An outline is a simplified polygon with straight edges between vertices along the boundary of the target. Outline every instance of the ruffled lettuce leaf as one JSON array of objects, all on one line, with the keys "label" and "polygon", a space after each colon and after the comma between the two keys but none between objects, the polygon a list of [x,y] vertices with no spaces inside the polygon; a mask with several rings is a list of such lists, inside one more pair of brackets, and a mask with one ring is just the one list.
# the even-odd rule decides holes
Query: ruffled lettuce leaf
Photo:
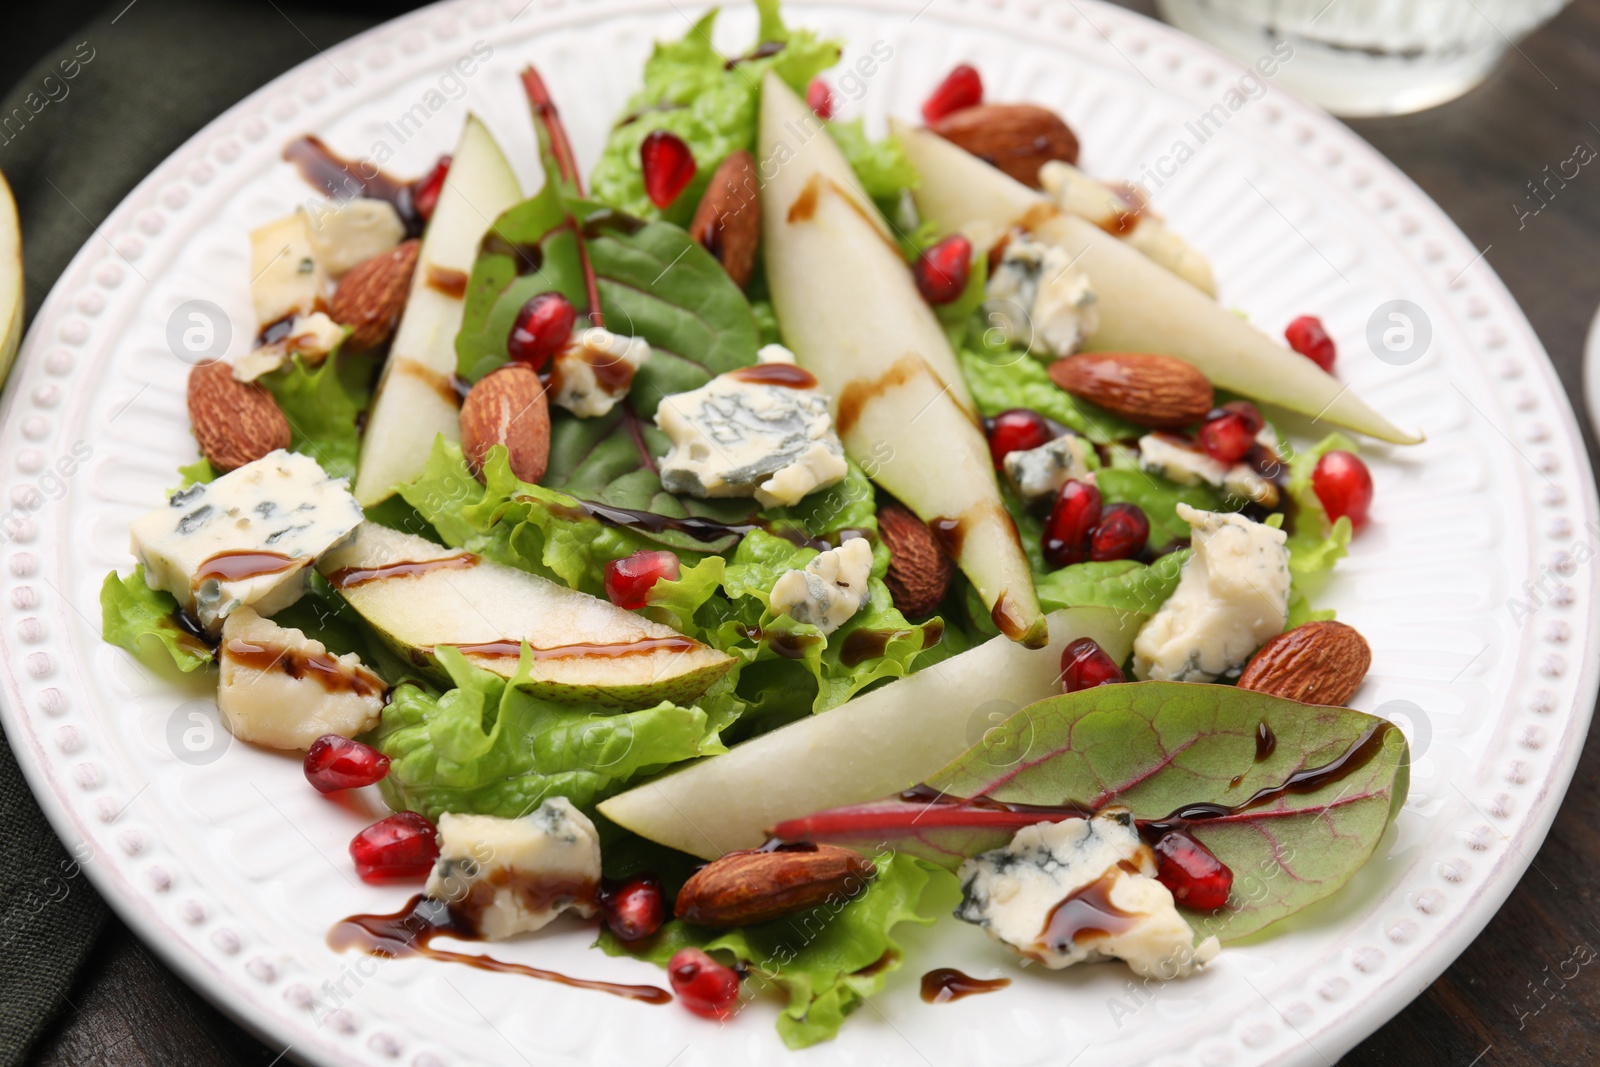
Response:
[{"label": "ruffled lettuce leaf", "polygon": [[664,966],[682,948],[699,947],[729,962],[743,963],[748,970],[740,988],[741,1000],[773,988],[786,996],[787,1004],[776,1024],[787,1047],[799,1049],[833,1038],[847,1017],[884,986],[888,975],[901,965],[903,952],[892,933],[901,923],[927,924],[956,907],[960,896],[958,883],[949,873],[905,855],[885,852],[874,858],[876,877],[853,893],[843,892],[813,910],[766,923],[721,932],[673,919],[645,943],[625,944],[603,929],[597,945],[609,955],[633,955]]},{"label": "ruffled lettuce leaf", "polygon": [[902,191],[915,187],[919,180],[917,172],[898,141],[891,135],[875,142],[867,136],[861,119],[849,120],[830,120],[826,127],[868,194],[887,218],[892,219]]},{"label": "ruffled lettuce leaf", "polygon": [[982,321],[981,313],[970,320],[973,325],[960,355],[962,369],[979,411],[987,417],[1012,408],[1030,408],[1082,434],[1096,444],[1108,444],[1140,436],[1147,431],[1100,408],[1080,401],[1056,386],[1043,363],[1006,344],[997,330]]},{"label": "ruffled lettuce leaf", "polygon": [[[466,549],[494,561],[535,573],[599,597],[604,595],[604,564],[642,549],[670,548],[683,554],[690,539],[664,531],[658,535],[605,523],[589,516],[577,498],[550,488],[521,481],[510,470],[507,452],[499,445],[485,457],[483,484],[473,477],[457,444],[439,439],[420,478],[399,488],[399,493],[437,532],[446,545]],[[715,543],[701,545],[702,549],[721,547]]]},{"label": "ruffled lettuce leaf", "polygon": [[455,649],[442,645],[435,653],[456,686],[437,696],[409,682],[394,690],[379,727],[369,739],[391,760],[390,772],[381,784],[385,797],[396,810],[415,810],[434,820],[445,811],[517,817],[535,809],[546,797],[562,795],[587,812],[634,777],[686,760],[725,751],[717,733],[732,709],[726,692],[709,691],[694,708],[667,703],[627,712],[546,701],[524,690],[533,661],[526,650],[510,681],[473,666]]},{"label": "ruffled lettuce leaf", "polygon": [[212,662],[215,654],[206,644],[178,625],[178,602],[168,593],[153,589],[146,583],[144,568],[140,563],[126,579],[113,571],[107,575],[101,589],[102,635],[107,642],[123,648],[146,662],[159,662],[163,654],[182,672],[191,672]]},{"label": "ruffled lettuce leaf", "polygon": [[1205,511],[1232,511],[1218,492],[1208,485],[1184,486],[1132,466],[1115,466],[1098,472],[1095,479],[1105,504],[1124,502],[1140,506],[1151,524],[1147,544],[1152,551],[1160,551],[1175,542],[1188,543],[1192,528],[1177,515],[1176,508],[1180,502]]},{"label": "ruffled lettuce leaf", "polygon": [[[778,689],[799,683],[801,693],[815,689],[810,710],[815,713],[835,708],[874,682],[911,673],[920,654],[938,643],[944,630],[939,618],[912,625],[895,606],[878,570],[869,580],[869,599],[858,613],[831,634],[770,609],[770,591],[782,573],[804,567],[819,551],[758,530],[747,534],[729,558],[711,556],[683,570],[677,581],[656,583],[645,613],[750,665],[781,660],[789,665],[776,680],[768,672],[740,685],[740,695],[749,701],[752,691],[746,685],[777,682]],[[793,694],[770,694],[786,707],[793,708]]]},{"label": "ruffled lettuce leaf", "polygon": [[[622,118],[612,130],[590,181],[595,198],[643,219],[666,218],[684,225],[689,220],[714,169],[734,150],[755,150],[761,83],[766,71],[773,70],[795,91],[803,94],[812,78],[837,63],[841,50],[836,42],[820,39],[808,29],[787,29],[778,13],[778,0],[756,0],[761,20],[756,43],[745,56],[728,57],[711,45],[717,9],[701,17],[680,41],[658,43],[643,72],[643,87],[629,100]],[[640,147],[647,134],[661,128],[676,134],[690,147],[699,169],[695,179],[666,210],[656,208],[645,193],[640,168]],[[758,45],[783,44],[771,55],[756,55]]]},{"label": "ruffled lettuce leaf", "polygon": [[185,489],[197,484],[211,482],[220,476],[206,457],[202,456],[196,462],[178,467],[178,473],[181,479],[178,489]]},{"label": "ruffled lettuce leaf", "polygon": [[1344,516],[1331,523],[1311,484],[1311,477],[1318,460],[1331,450],[1356,451],[1355,443],[1341,433],[1332,433],[1316,444],[1289,457],[1288,493],[1295,505],[1293,528],[1287,540],[1291,581],[1289,629],[1309,621],[1331,620],[1335,614],[1331,609],[1314,610],[1309,599],[1323,588],[1336,563],[1345,556],[1354,531],[1350,519]]},{"label": "ruffled lettuce leaf", "polygon": [[348,355],[335,351],[317,366],[309,365],[298,355],[282,368],[262,377],[258,382],[274,395],[291,428],[290,450],[312,456],[330,477],[355,478],[360,445],[358,415],[367,408],[371,396],[372,361],[364,356]]},{"label": "ruffled lettuce leaf", "polygon": [[1050,611],[1067,607],[1092,606],[1109,608],[1121,612],[1149,615],[1154,613],[1176,591],[1183,565],[1193,552],[1185,549],[1162,556],[1149,565],[1133,560],[1079,563],[1050,573],[1037,581],[1036,588],[1043,610]]}]

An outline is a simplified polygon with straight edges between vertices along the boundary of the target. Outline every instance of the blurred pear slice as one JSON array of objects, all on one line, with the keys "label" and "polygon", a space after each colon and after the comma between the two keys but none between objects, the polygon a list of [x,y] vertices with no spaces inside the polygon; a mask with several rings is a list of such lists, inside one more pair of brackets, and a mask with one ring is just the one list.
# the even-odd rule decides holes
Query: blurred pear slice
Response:
[{"label": "blurred pear slice", "polygon": [[1418,444],[1424,437],[1396,426],[1310,360],[1282,346],[1195,287],[1089,221],[1061,211],[1052,201],[946,140],[926,130],[895,123],[894,132],[921,177],[913,192],[919,212],[945,232],[960,230],[992,241],[1016,225],[1066,250],[1090,280],[1097,295],[1100,326],[1085,345],[1086,350],[1160,353],[1181,358],[1198,367],[1215,386],[1385,441],[1402,444]]},{"label": "blurred pear slice", "polygon": [[4,177],[0,174],[0,383],[4,382],[20,343],[24,313],[23,274],[21,238],[16,206]]}]

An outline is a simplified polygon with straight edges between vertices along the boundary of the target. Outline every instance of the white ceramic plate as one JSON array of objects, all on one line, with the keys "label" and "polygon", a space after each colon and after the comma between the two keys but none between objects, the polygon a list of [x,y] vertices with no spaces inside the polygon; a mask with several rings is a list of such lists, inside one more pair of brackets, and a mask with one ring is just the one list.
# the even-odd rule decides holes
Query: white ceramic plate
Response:
[{"label": "white ceramic plate", "polygon": [[[1340,374],[1388,414],[1428,432],[1428,444],[1404,452],[1371,449],[1378,505],[1328,598],[1371,641],[1376,661],[1356,704],[1401,719],[1417,756],[1410,802],[1373,861],[1344,892],[1270,937],[1230,950],[1201,978],[1143,990],[1119,966],[1027,973],[976,929],[951,921],[912,935],[909,962],[831,1045],[804,1055],[784,1051],[765,1003],[721,1029],[683,1012],[435,963],[335,955],[323,943],[329,924],[350,912],[392,909],[405,891],[364,886],[351,873],[345,844],[377,811],[372,799],[332,803],[306,787],[295,760],[216,738],[207,764],[184,745],[205,747],[206,686],[154,676],[98,638],[97,590],[106,571],[130,566],[126,530],[195,455],[182,400],[187,367],[167,345],[167,322],[185,300],[213,300],[233,318],[232,357],[249,339],[246,231],[311,194],[277,155],[287,138],[311,129],[352,154],[394,151],[390,169],[411,175],[452,146],[468,106],[486,116],[531,186],[534,138],[515,72],[532,60],[553,88],[583,157],[591,163],[654,38],[683,34],[687,20],[671,0],[459,2],[422,10],[337,47],[270,84],[214,122],[142,183],[73,261],[33,324],[0,421],[0,584],[6,732],[56,829],[87,856],[86,874],[134,928],[207,995],[294,1057],[321,1063],[731,1064],[1273,1064],[1329,1062],[1398,1011],[1461,951],[1509,893],[1545,834],[1579,755],[1596,688],[1596,501],[1571,411],[1533,332],[1476,250],[1420,191],[1345,128],[1162,26],[1087,0],[884,0],[792,5],[790,16],[848,40],[847,65],[880,38],[894,50],[849,111],[909,114],[953,62],[976,63],[998,100],[1032,99],[1061,109],[1081,135],[1090,172],[1163,181],[1155,203],[1213,259],[1226,301],[1274,332],[1299,312],[1320,313],[1341,343]],[[654,967],[589,951],[590,930],[573,924],[498,950],[507,957],[597,979],[661,982]],[[1431,347],[1403,366],[1379,361],[1363,339],[1374,310],[1402,298],[1431,323]],[[919,1002],[917,975],[940,964],[1018,979],[1005,992],[938,1007]],[[737,50],[754,34],[752,11],[728,12],[719,41]],[[468,79],[440,77],[478,41],[494,55]]]}]

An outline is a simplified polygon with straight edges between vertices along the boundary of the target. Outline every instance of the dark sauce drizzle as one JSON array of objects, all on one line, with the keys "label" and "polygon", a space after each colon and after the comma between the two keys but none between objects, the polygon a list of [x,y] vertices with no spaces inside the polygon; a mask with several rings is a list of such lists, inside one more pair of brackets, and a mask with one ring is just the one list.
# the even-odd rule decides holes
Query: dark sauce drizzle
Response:
[{"label": "dark sauce drizzle", "polygon": [[934,969],[923,975],[921,981],[921,997],[924,1002],[932,1004],[947,1003],[973,995],[996,991],[1011,985],[1011,980],[1007,978],[983,979],[973,978],[954,968],[947,967]]},{"label": "dark sauce drizzle", "polygon": [[664,1004],[673,1000],[669,993],[655,986],[628,985],[576,978],[548,970],[497,960],[492,957],[432,948],[430,942],[440,936],[476,941],[476,930],[455,918],[447,904],[417,894],[400,911],[392,914],[354,914],[335,925],[327,936],[329,946],[336,951],[358,950],[374,956],[392,959],[415,956],[463,964],[482,970],[520,975],[652,1004]]}]

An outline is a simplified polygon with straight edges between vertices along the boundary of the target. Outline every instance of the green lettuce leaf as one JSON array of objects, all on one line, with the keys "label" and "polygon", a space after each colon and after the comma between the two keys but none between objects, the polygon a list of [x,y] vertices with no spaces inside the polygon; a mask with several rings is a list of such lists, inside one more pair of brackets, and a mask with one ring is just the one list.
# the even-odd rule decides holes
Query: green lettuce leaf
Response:
[{"label": "green lettuce leaf", "polygon": [[[819,39],[809,29],[788,30],[778,14],[778,0],[756,0],[760,15],[757,44],[784,46],[771,55],[723,56],[711,44],[717,9],[710,10],[679,41],[658,43],[643,72],[643,87],[628,101],[624,115],[611,131],[590,181],[595,198],[642,219],[665,218],[684,224],[689,220],[714,169],[734,150],[755,150],[761,82],[767,70],[774,70],[795,92],[804,93],[811,79],[839,61],[839,44]],[[661,128],[678,135],[690,148],[699,169],[695,179],[666,210],[656,208],[644,191],[640,166],[640,147],[647,134]]]},{"label": "green lettuce leaf", "polygon": [[627,712],[554,703],[533,696],[523,689],[532,660],[526,653],[510,681],[474,667],[453,648],[441,647],[435,653],[456,687],[436,696],[411,683],[395,688],[372,740],[391,761],[390,772],[381,784],[385,797],[397,810],[415,810],[433,820],[446,811],[517,817],[535,809],[546,797],[562,795],[587,812],[639,774],[689,759],[723,752],[715,720],[724,709],[685,708],[669,703]]},{"label": "green lettuce leaf", "polygon": [[748,968],[739,993],[743,999],[773,988],[787,996],[787,1005],[778,1020],[778,1030],[786,1045],[797,1050],[835,1037],[845,1018],[883,988],[889,974],[901,965],[903,953],[892,932],[902,923],[926,925],[958,904],[960,890],[951,874],[906,856],[885,852],[875,857],[876,875],[866,886],[828,901],[813,910],[763,924],[720,931],[672,920],[644,944],[625,944],[603,929],[598,944],[609,955],[634,955],[663,966],[682,948],[697,947]]},{"label": "green lettuce leaf", "polygon": [[1184,503],[1201,510],[1214,511],[1231,510],[1217,491],[1208,485],[1182,486],[1163,477],[1134,468],[1116,466],[1097,472],[1096,482],[1105,503],[1124,502],[1136,504],[1143,510],[1150,523],[1150,533],[1147,543],[1152,551],[1158,551],[1177,541],[1188,543],[1192,529],[1176,513],[1177,504]]},{"label": "green lettuce leaf", "polygon": [[[807,692],[814,686],[813,713],[837,707],[873,682],[910,674],[919,655],[939,642],[944,628],[940,619],[912,625],[894,605],[887,588],[876,574],[869,579],[869,603],[831,635],[770,610],[770,589],[785,571],[803,568],[819,551],[758,530],[747,534],[729,558],[709,557],[683,570],[677,581],[656,583],[645,613],[750,664],[782,660]],[[755,704],[751,690],[741,686],[740,696]],[[784,707],[792,707],[792,696],[779,698]],[[756,678],[772,683],[770,674]],[[795,682],[779,678],[779,686]]]},{"label": "green lettuce leaf", "polygon": [[1041,604],[1046,611],[1079,606],[1097,606],[1130,613],[1153,614],[1177,588],[1183,564],[1193,553],[1186,549],[1162,556],[1149,566],[1134,560],[1079,563],[1052,572],[1037,580],[1036,587]]},{"label": "green lettuce leaf", "polygon": [[[1030,408],[1082,434],[1096,444],[1110,444],[1144,435],[1144,429],[1099,408],[1080,401],[1061,389],[1051,380],[1045,365],[998,340],[998,331],[980,328],[976,339],[970,336],[960,355],[962,370],[981,413],[989,417],[1011,408]],[[970,321],[981,324],[980,316]]]},{"label": "green lettuce leaf", "polygon": [[901,192],[918,184],[918,173],[893,135],[874,142],[865,133],[863,120],[851,120],[830,120],[826,127],[868,194],[876,203],[886,218],[893,219]]},{"label": "green lettuce leaf", "polygon": [[1330,609],[1316,610],[1311,607],[1311,598],[1323,588],[1336,563],[1346,555],[1355,529],[1347,516],[1331,523],[1320,501],[1311,486],[1311,476],[1319,459],[1331,450],[1356,451],[1355,442],[1336,431],[1311,447],[1289,456],[1288,493],[1295,505],[1293,526],[1286,544],[1290,556],[1291,587],[1288,629],[1310,621],[1329,620],[1336,614]]},{"label": "green lettuce leaf", "polygon": [[203,457],[191,464],[181,466],[177,469],[181,479],[178,489],[185,489],[200,483],[208,483],[220,476],[211,464],[208,458]]},{"label": "green lettuce leaf", "polygon": [[146,662],[165,654],[179,670],[191,672],[212,662],[215,654],[206,644],[180,626],[177,621],[178,604],[170,594],[148,587],[142,563],[125,579],[114,571],[108,574],[101,588],[102,635],[107,642],[120,646]]},{"label": "green lettuce leaf", "polygon": [[335,352],[313,368],[296,355],[288,365],[261,378],[259,383],[274,395],[291,428],[290,450],[312,456],[330,477],[355,478],[360,442],[358,418],[370,401],[373,364],[367,357]]},{"label": "green lettuce leaf", "polygon": [[527,570],[597,596],[604,596],[603,569],[607,562],[628,556],[639,549],[668,547],[689,555],[685,542],[698,544],[702,550],[725,546],[720,543],[700,544],[684,535],[652,534],[605,523],[588,516],[574,496],[520,480],[510,470],[507,452],[500,445],[490,451],[484,463],[484,484],[471,475],[458,444],[437,439],[424,472],[417,480],[400,487],[400,495],[433,527],[447,546],[467,549],[493,561]]}]

